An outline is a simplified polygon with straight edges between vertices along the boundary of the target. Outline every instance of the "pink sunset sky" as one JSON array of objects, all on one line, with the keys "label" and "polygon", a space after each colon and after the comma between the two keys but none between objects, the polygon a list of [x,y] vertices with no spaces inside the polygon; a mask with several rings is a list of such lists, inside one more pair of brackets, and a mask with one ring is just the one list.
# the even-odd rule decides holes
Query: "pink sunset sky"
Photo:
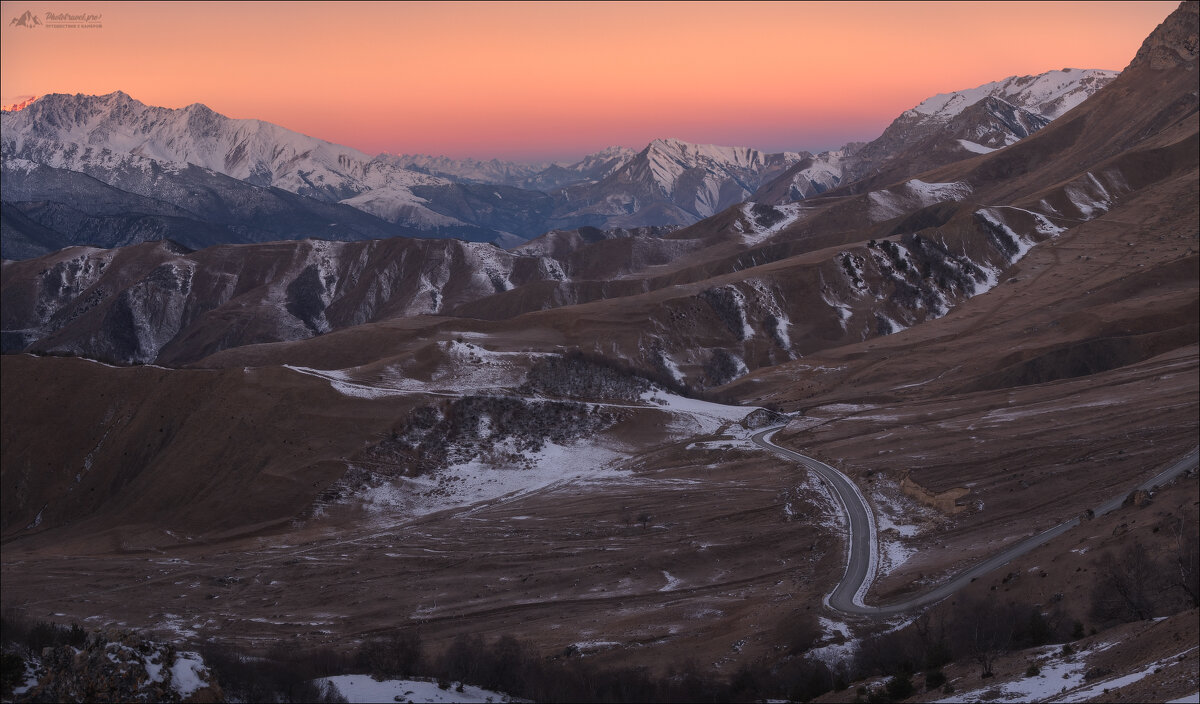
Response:
[{"label": "pink sunset sky", "polygon": [[[619,3],[67,3],[3,2],[0,91],[6,104],[20,96],[55,92],[100,94],[122,90],[144,103],[178,108],[198,101],[232,118],[258,118],[372,154],[384,152],[527,160],[570,159],[615,144],[639,148],[657,137],[771,150],[819,150],[876,137],[897,114],[932,95],[1004,78],[1062,68],[1124,69],[1144,38],[1178,5],[1174,2],[1094,3]],[[42,18],[47,12],[99,15],[95,28],[20,27],[10,22],[27,11]]]}]

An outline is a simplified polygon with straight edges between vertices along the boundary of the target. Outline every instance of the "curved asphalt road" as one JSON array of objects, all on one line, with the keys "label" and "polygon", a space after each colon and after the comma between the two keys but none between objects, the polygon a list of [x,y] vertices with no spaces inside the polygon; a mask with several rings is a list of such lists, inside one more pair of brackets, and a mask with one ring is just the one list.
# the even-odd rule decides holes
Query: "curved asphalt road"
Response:
[{"label": "curved asphalt road", "polygon": [[[1080,524],[1081,519],[1077,517],[1016,543],[956,575],[944,583],[921,595],[891,605],[869,606],[862,599],[874,580],[877,562],[875,523],[869,507],[855,484],[841,472],[824,463],[772,443],[770,437],[784,426],[775,426],[755,434],[751,439],[758,445],[796,462],[817,473],[833,491],[848,518],[848,559],[844,576],[826,600],[832,608],[845,613],[885,618],[923,607],[946,598],[975,579],[1027,553]],[[1131,489],[1149,489],[1198,466],[1200,448],[1195,449],[1154,476]],[[1094,508],[1095,516],[1103,515],[1121,506],[1129,490]]]}]

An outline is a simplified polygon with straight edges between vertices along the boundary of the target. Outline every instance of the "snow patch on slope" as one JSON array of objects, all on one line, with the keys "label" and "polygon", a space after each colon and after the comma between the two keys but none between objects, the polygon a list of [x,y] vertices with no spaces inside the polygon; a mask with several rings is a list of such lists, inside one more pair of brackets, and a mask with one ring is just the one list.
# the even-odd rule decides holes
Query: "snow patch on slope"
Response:
[{"label": "snow patch on slope", "polygon": [[466,507],[499,500],[510,500],[560,484],[573,484],[615,480],[631,475],[619,466],[627,457],[627,453],[595,442],[581,441],[571,445],[561,445],[546,441],[541,451],[518,453],[507,439],[496,444],[493,456],[500,457],[510,454],[522,454],[522,463],[495,462],[479,457],[467,462],[450,465],[433,475],[383,480],[358,495],[369,512],[385,522],[404,521],[410,518],[448,509]]},{"label": "snow patch on slope", "polygon": [[[756,245],[766,240],[796,222],[805,210],[799,203],[772,206],[762,205],[751,202],[745,202],[741,207],[743,218],[738,221],[739,229],[744,243],[750,246]],[[762,212],[756,213],[755,208],[761,209],[766,208],[776,214],[769,219],[763,217]]]},{"label": "snow patch on slope", "polygon": [[996,149],[979,144],[975,142],[963,139],[959,139],[958,142],[963,148],[970,152],[977,154],[986,154],[996,151]]}]

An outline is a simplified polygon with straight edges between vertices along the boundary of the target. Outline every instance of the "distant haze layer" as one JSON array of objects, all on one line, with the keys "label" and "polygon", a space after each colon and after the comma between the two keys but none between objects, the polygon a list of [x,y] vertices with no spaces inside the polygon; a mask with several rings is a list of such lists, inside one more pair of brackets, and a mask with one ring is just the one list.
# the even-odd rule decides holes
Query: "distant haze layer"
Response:
[{"label": "distant haze layer", "polygon": [[[893,117],[929,96],[1002,78],[1066,67],[1121,69],[1153,27],[1177,5],[1173,2],[1099,3],[450,3],[358,4],[4,3],[0,59],[3,99],[54,92],[104,94],[119,89],[146,103],[174,107],[200,102],[231,117],[254,117],[370,153],[422,153],[528,160],[571,158],[613,144],[640,147],[656,137],[670,136],[697,143],[736,144],[771,150],[829,148],[877,136]],[[29,10],[37,18],[49,13],[85,12],[101,16],[92,28],[28,27],[12,22]]]}]

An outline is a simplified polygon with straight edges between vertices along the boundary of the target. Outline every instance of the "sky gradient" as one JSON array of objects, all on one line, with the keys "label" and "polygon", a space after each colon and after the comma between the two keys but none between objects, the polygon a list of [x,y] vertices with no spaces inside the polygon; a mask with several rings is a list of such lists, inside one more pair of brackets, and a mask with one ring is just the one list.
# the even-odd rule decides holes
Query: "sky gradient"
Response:
[{"label": "sky gradient", "polygon": [[[639,148],[656,137],[676,137],[690,142],[815,151],[876,137],[896,115],[931,95],[1004,78],[1062,68],[1124,69],[1145,37],[1177,6],[1176,2],[1094,3],[481,3],[338,4],[2,2],[4,27],[0,49],[0,98],[55,92],[101,94],[121,90],[148,104],[179,108],[198,101],[230,117],[263,119],[300,132],[365,151],[529,160],[573,158],[615,144]],[[9,22],[27,10],[40,17],[47,11],[101,14],[101,29],[14,28]]]}]

